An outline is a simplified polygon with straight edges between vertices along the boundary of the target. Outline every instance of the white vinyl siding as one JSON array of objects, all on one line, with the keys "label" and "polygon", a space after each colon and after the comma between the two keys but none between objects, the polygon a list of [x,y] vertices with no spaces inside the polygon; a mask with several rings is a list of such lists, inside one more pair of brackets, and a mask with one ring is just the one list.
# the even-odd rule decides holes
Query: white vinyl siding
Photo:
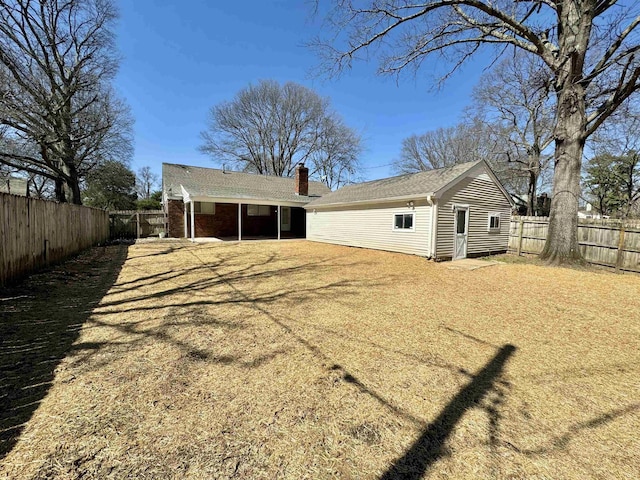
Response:
[{"label": "white vinyl siding", "polygon": [[[487,254],[491,252],[507,251],[511,205],[501,190],[489,177],[485,172],[476,176],[470,176],[462,180],[438,199],[437,232],[437,245],[436,254],[437,258],[451,258],[453,254],[454,230],[454,216],[453,205],[458,204],[469,205],[469,215],[467,256]],[[500,228],[494,231],[488,231],[488,214],[500,214]]]},{"label": "white vinyl siding", "polygon": [[[430,248],[431,208],[426,201],[414,201],[414,208],[409,210],[405,202],[393,204],[383,204],[367,206],[326,208],[311,209],[307,210],[307,239],[315,241],[382,250],[425,256],[429,256]],[[393,228],[396,214],[407,214],[414,213],[413,230],[405,229],[397,230]]]}]

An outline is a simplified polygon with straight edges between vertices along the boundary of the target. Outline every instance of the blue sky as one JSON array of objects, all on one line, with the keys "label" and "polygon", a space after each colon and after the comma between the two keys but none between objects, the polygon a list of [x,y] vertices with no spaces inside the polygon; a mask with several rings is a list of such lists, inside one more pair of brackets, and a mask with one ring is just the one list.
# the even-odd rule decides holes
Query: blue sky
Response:
[{"label": "blue sky", "polygon": [[292,81],[305,85],[331,100],[332,105],[349,126],[362,133],[365,149],[362,159],[364,179],[382,178],[393,173],[388,166],[399,153],[402,139],[412,134],[458,123],[479,73],[479,66],[469,66],[438,91],[430,87],[428,65],[417,77],[405,76],[398,84],[394,78],[375,76],[375,63],[360,63],[335,80],[313,78],[313,69],[319,65],[319,59],[303,44],[320,32],[321,18],[312,18],[309,3],[301,0],[273,0],[237,2],[202,0],[118,0],[120,15],[117,31],[118,47],[123,58],[115,86],[131,107],[135,122],[135,154],[131,165],[134,170],[147,165],[160,175],[162,162],[178,163],[214,167],[213,160],[197,151],[209,109],[220,102],[232,99],[239,90],[262,79],[274,79],[281,82]]}]

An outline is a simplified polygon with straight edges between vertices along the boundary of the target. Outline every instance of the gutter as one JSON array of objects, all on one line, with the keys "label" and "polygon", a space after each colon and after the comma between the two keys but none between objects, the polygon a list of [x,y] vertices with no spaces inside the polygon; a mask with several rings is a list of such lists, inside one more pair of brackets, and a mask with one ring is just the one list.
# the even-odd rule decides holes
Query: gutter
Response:
[{"label": "gutter", "polygon": [[[347,202],[325,203],[314,205],[312,201],[304,206],[305,209],[320,209],[347,206],[388,203],[403,201],[416,200],[416,198],[421,198],[425,194],[415,194],[411,195],[407,195],[396,197],[388,197],[368,200],[364,200]],[[428,198],[434,194],[428,194]]]}]

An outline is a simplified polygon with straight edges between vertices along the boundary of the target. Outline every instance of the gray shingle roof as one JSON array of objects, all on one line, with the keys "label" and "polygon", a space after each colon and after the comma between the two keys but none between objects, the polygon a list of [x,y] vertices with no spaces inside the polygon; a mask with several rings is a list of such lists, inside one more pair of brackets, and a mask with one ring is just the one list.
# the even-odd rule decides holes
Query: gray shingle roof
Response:
[{"label": "gray shingle roof", "polygon": [[295,179],[238,172],[225,171],[218,169],[163,163],[162,176],[164,194],[170,196],[181,195],[181,185],[191,196],[216,197],[239,199],[250,199],[272,201],[280,201],[306,203],[330,191],[323,183],[309,180],[309,196],[295,195]]},{"label": "gray shingle roof", "polygon": [[449,167],[411,174],[406,174],[398,176],[346,186],[312,201],[308,204],[307,209],[318,206],[341,205],[372,201],[396,199],[429,195],[439,190],[480,163],[480,161],[459,164]]}]

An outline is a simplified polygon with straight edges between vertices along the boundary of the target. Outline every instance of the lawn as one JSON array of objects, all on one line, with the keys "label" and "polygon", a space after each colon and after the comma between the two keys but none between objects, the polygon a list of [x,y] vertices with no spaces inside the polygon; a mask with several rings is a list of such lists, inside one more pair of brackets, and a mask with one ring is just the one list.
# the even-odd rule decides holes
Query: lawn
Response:
[{"label": "lawn", "polygon": [[162,242],[99,248],[0,294],[1,361],[0,478],[225,478],[254,479],[532,478],[538,479],[639,478],[640,465],[640,277],[513,263],[466,271],[411,256],[298,241],[200,244]]}]

